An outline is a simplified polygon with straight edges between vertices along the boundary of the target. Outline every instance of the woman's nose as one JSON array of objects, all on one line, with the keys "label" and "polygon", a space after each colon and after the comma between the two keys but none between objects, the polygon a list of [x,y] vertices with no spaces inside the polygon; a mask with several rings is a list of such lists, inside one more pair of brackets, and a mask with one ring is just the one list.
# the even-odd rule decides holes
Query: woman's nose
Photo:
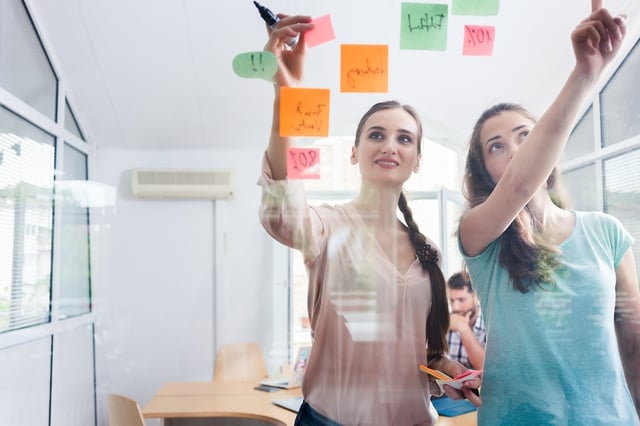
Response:
[{"label": "woman's nose", "polygon": [[382,152],[386,154],[396,154],[396,146],[394,142],[392,141],[385,141],[384,145],[382,147]]}]

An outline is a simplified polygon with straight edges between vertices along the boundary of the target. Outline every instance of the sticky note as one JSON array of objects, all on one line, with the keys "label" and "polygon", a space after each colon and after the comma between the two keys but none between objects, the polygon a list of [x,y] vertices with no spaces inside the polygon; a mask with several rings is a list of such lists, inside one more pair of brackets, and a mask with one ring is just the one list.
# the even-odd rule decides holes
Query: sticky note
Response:
[{"label": "sticky note", "polygon": [[495,37],[495,26],[490,26],[465,25],[464,29],[463,48],[463,55],[489,56],[492,55]]},{"label": "sticky note", "polygon": [[410,50],[425,50],[442,51],[446,49],[447,41],[448,5],[444,4],[412,3],[402,3],[401,8],[401,21],[400,48]]},{"label": "sticky note", "polygon": [[388,45],[343,45],[341,47],[341,92],[388,92]]},{"label": "sticky note", "polygon": [[302,88],[294,87],[281,87],[280,92],[280,136],[319,136],[324,137],[328,136],[329,123],[330,93],[329,89]]},{"label": "sticky note", "polygon": [[498,15],[499,6],[499,0],[452,0],[452,15],[465,15],[488,16]]},{"label": "sticky note", "polygon": [[287,175],[288,179],[320,179],[320,148],[306,148],[292,147],[288,149],[287,156]]},{"label": "sticky note", "polygon": [[307,47],[314,47],[318,45],[335,39],[335,36],[330,16],[329,14],[313,19],[312,22],[314,25],[313,29],[305,33],[305,38]]},{"label": "sticky note", "polygon": [[278,68],[276,57],[271,52],[265,51],[257,51],[253,52],[248,52],[239,54],[234,57],[232,64],[234,72],[239,76],[245,78],[260,78],[271,82]]}]

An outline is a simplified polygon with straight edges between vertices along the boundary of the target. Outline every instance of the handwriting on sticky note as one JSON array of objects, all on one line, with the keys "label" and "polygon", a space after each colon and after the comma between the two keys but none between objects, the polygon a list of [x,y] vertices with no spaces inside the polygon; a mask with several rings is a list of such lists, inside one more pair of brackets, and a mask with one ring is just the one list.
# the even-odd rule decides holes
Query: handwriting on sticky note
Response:
[{"label": "handwriting on sticky note", "polygon": [[307,47],[314,47],[318,45],[335,39],[335,36],[330,16],[329,14],[313,19],[312,22],[314,25],[313,29],[305,33],[305,38]]},{"label": "handwriting on sticky note", "polygon": [[388,45],[341,45],[341,92],[388,92]]},{"label": "handwriting on sticky note", "polygon": [[412,3],[402,3],[401,8],[401,23],[400,48],[404,49],[441,51],[446,49],[447,37],[448,5],[444,4]]},{"label": "handwriting on sticky note", "polygon": [[465,25],[464,30],[463,55],[489,56],[492,55],[495,37],[495,26],[489,26]]},{"label": "handwriting on sticky note", "polygon": [[272,81],[278,67],[276,58],[273,53],[266,51],[257,51],[255,52],[248,52],[239,54],[234,57],[232,64],[233,70],[239,76],[245,78],[260,78],[268,81]]},{"label": "handwriting on sticky note", "polygon": [[288,179],[320,179],[320,174],[319,164],[320,160],[320,152],[319,148],[301,148],[293,147],[288,149],[287,156],[287,175]]},{"label": "handwriting on sticky note", "polygon": [[498,14],[500,0],[452,0],[452,15],[465,15],[488,16],[492,16]]},{"label": "handwriting on sticky note", "polygon": [[330,97],[329,89],[321,89],[286,87],[280,88],[280,136],[328,136],[329,123]]}]

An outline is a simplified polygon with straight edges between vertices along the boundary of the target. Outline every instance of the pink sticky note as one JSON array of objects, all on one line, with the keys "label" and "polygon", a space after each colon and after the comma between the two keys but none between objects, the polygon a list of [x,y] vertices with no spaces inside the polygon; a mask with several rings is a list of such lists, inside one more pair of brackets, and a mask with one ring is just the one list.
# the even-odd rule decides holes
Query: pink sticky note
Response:
[{"label": "pink sticky note", "polygon": [[287,152],[287,175],[288,179],[320,179],[320,174],[319,164],[320,156],[320,152],[319,148],[302,148],[290,147]]},{"label": "pink sticky note", "polygon": [[463,49],[463,55],[487,56],[491,56],[492,54],[495,37],[495,26],[465,25],[464,30],[465,31]]},{"label": "pink sticky note", "polygon": [[335,36],[331,21],[329,14],[313,19],[312,22],[314,25],[313,29],[305,33],[305,37],[306,43],[308,47],[313,47],[318,45],[329,41],[335,39]]}]

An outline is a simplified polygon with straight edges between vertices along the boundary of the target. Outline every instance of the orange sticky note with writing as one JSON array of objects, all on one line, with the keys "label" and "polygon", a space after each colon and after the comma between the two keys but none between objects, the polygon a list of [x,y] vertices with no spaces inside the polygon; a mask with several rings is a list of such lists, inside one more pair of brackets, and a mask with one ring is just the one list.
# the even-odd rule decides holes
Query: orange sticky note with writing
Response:
[{"label": "orange sticky note with writing", "polygon": [[388,45],[341,45],[341,92],[388,92]]},{"label": "orange sticky note with writing", "polygon": [[288,179],[320,179],[320,148],[312,148],[292,147],[288,149],[287,156],[287,175]]},{"label": "orange sticky note with writing", "polygon": [[329,130],[329,121],[330,93],[329,89],[298,88],[292,87],[281,87],[280,92],[280,136],[313,136],[324,137],[328,136]]},{"label": "orange sticky note with writing", "polygon": [[484,56],[491,56],[493,49],[495,37],[495,26],[465,25],[464,29],[465,33],[464,36],[463,55]]}]

